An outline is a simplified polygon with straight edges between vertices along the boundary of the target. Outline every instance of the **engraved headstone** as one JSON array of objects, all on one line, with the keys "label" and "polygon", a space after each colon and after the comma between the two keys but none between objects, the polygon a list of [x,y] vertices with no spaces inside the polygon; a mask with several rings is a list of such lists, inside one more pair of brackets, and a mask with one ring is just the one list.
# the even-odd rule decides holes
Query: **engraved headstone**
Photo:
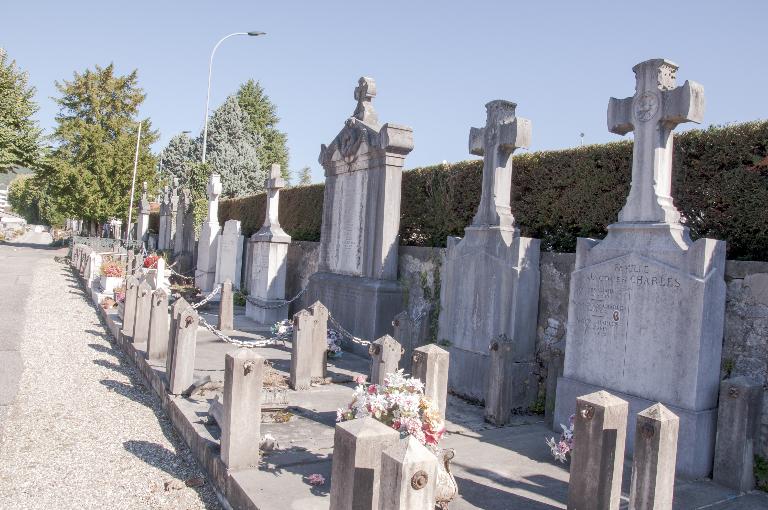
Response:
[{"label": "engraved headstone", "polygon": [[241,280],[243,237],[240,233],[241,231],[241,222],[237,220],[231,219],[226,221],[218,242],[218,254],[216,260],[216,274],[215,281],[218,285],[227,280],[231,281],[234,289],[239,289]]},{"label": "engraved headstone", "polygon": [[157,249],[160,251],[165,250],[169,248],[168,239],[168,222],[170,214],[170,186],[165,186],[162,191],[161,195],[159,220]]},{"label": "engraved headstone", "polygon": [[397,372],[402,353],[402,348],[399,342],[389,335],[384,335],[369,345],[369,353],[371,358],[370,381],[372,384],[383,385],[387,375]]},{"label": "engraved headstone", "polygon": [[403,309],[403,296],[397,282],[397,238],[399,229],[402,170],[406,156],[413,148],[412,128],[390,124],[380,125],[372,103],[376,90],[374,79],[362,77],[355,90],[356,110],[330,145],[322,146],[319,160],[325,171],[325,183],[320,249],[319,271],[310,278],[309,300],[320,300],[344,328],[360,338],[371,340],[392,332],[392,319]]},{"label": "engraved headstone", "polygon": [[157,360],[166,358],[169,344],[169,324],[168,295],[164,289],[157,289],[152,294],[152,299],[150,317],[149,335],[147,343],[147,356],[149,360]]},{"label": "engraved headstone", "polygon": [[218,200],[222,190],[219,174],[212,174],[209,179],[207,187],[208,205],[208,211],[206,219],[202,224],[198,244],[197,266],[195,274],[195,286],[205,293],[213,291],[215,281],[216,259],[220,230],[218,218]]},{"label": "engraved headstone", "polygon": [[[514,150],[530,146],[531,124],[529,120],[516,116],[516,103],[496,99],[486,104],[487,115],[485,128],[470,128],[469,153],[484,156],[481,200],[471,225],[465,228],[465,238],[448,238],[446,258],[441,289],[441,310],[437,338],[449,341],[452,367],[449,377],[449,388],[460,395],[479,400],[486,399],[489,391],[495,392],[494,398],[505,400],[505,407],[528,407],[532,402],[531,392],[521,392],[516,389],[530,386],[536,365],[534,360],[539,287],[539,262],[540,240],[521,237],[510,208]],[[489,343],[503,334],[509,339],[504,355],[508,363],[504,380],[489,380]]]},{"label": "engraved headstone", "polygon": [[140,283],[137,294],[133,334],[132,343],[146,343],[149,337],[150,321],[150,317],[152,305],[152,288],[146,280]]},{"label": "engraved headstone", "polygon": [[[702,238],[692,242],[687,228],[683,226],[670,194],[673,150],[672,130],[679,122],[700,122],[704,106],[702,86],[691,82],[675,86],[676,65],[666,60],[654,59],[635,65],[636,89],[634,97],[609,100],[608,129],[620,134],[635,130],[631,190],[617,222],[609,226],[605,240],[577,239],[575,270],[571,277],[564,373],[558,382],[554,424],[566,423],[579,395],[605,389],[627,401],[633,415],[660,401],[680,417],[677,474],[685,478],[707,477],[712,469],[725,306],[725,242]],[[634,427],[629,427],[627,445],[630,452],[634,444]]]}]

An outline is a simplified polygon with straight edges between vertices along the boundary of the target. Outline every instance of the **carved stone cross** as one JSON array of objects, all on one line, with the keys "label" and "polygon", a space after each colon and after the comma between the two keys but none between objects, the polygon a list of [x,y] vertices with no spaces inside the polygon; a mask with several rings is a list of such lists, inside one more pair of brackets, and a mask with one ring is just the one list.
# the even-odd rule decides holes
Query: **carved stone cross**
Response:
[{"label": "carved stone cross", "polygon": [[686,81],[683,86],[676,87],[676,77],[677,65],[665,59],[652,59],[633,66],[636,77],[636,91],[634,96],[623,99],[610,98],[607,117],[609,131],[622,135],[634,130],[634,140],[631,189],[625,205],[619,214],[619,222],[634,222],[679,223],[680,215],[674,205],[671,195],[673,140],[672,130],[679,124],[685,122],[701,122],[705,106],[703,86],[695,82]]},{"label": "carved stone cross", "polygon": [[218,226],[218,200],[222,191],[222,187],[219,175],[214,173],[210,176],[207,187],[208,207],[208,214],[207,221],[210,223],[216,223]]},{"label": "carved stone cross", "polygon": [[378,126],[378,116],[373,107],[372,100],[376,95],[376,87],[374,79],[369,77],[361,77],[358,82],[358,86],[355,88],[354,97],[358,102],[356,109],[352,116],[372,126]]},{"label": "carved stone cross", "polygon": [[145,181],[143,181],[143,186],[142,197],[145,198],[147,197],[147,182]]},{"label": "carved stone cross", "polygon": [[282,177],[280,164],[273,164],[269,176],[265,182],[265,187],[267,191],[267,207],[264,224],[261,231],[270,230],[274,233],[279,230],[281,234],[283,229],[280,229],[278,214],[279,204],[279,190],[285,187],[285,181]]},{"label": "carved stone cross", "polygon": [[503,100],[495,100],[486,104],[487,115],[486,126],[482,128],[471,128],[469,139],[469,152],[476,155],[484,156],[481,201],[471,226],[498,226],[506,228],[514,228],[514,218],[511,212],[510,202],[512,171],[512,154],[518,148],[526,148],[530,145],[531,127],[530,120],[515,116],[516,103]]}]

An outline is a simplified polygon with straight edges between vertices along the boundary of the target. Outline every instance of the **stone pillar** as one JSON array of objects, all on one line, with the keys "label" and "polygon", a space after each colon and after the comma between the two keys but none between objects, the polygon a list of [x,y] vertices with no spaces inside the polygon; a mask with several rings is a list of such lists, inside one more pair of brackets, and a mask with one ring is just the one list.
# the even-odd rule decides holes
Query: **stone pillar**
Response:
[{"label": "stone pillar", "polygon": [[447,392],[449,365],[449,352],[446,350],[434,344],[429,344],[418,348],[413,352],[412,376],[421,380],[425,386],[424,390],[425,396],[434,402],[438,408],[442,417],[445,418],[447,402]]},{"label": "stone pillar", "polygon": [[383,385],[387,374],[393,373],[397,371],[402,354],[402,348],[399,342],[389,335],[385,335],[370,344],[369,348],[369,352],[371,359],[370,381],[372,384]]},{"label": "stone pillar", "polygon": [[[490,354],[487,378],[487,387],[485,397],[485,418],[488,422],[498,425],[503,425],[509,422],[512,409],[523,407],[524,402],[530,402],[535,398],[538,388],[529,364],[516,362],[516,353],[518,346],[512,339],[505,335],[500,335],[491,343],[489,348]],[[515,380],[515,385],[509,382]]]},{"label": "stone pillar", "polygon": [[169,338],[166,357],[166,373],[170,381],[170,375],[173,359],[178,328],[179,318],[182,312],[191,308],[191,306],[184,298],[180,297],[174,303],[171,310],[170,319]]},{"label": "stone pillar", "polygon": [[287,253],[291,238],[280,226],[278,215],[280,190],[286,185],[281,176],[280,166],[275,164],[271,169],[270,175],[264,184],[267,191],[267,207],[264,223],[259,231],[250,237],[250,279],[248,286],[250,299],[246,304],[246,315],[263,324],[270,324],[287,318],[288,306],[275,307],[285,302],[285,286],[287,263]]},{"label": "stone pillar", "polygon": [[679,423],[679,418],[662,404],[655,404],[637,415],[629,509],[634,510],[672,510]]},{"label": "stone pillar", "polygon": [[172,251],[174,248],[176,230],[177,214],[179,202],[179,182],[178,178],[174,178],[172,187],[171,187],[168,199],[168,216],[166,224],[166,245],[165,250]]},{"label": "stone pillar", "polygon": [[381,462],[379,509],[384,510],[435,510],[435,491],[438,461],[436,456],[411,435],[407,435],[395,445],[383,450]]},{"label": "stone pillar", "polygon": [[174,341],[174,349],[169,377],[169,393],[176,395],[181,394],[190,388],[193,384],[197,333],[198,323],[198,315],[194,309],[188,309],[181,313],[176,325],[176,333]]},{"label": "stone pillar", "polygon": [[152,294],[149,333],[147,344],[147,356],[149,360],[159,360],[167,357],[169,342],[169,324],[168,295],[162,288],[155,290]]},{"label": "stone pillar", "polygon": [[289,381],[291,389],[298,390],[306,390],[310,388],[312,376],[313,358],[315,351],[313,340],[314,326],[314,322],[312,314],[310,310],[305,309],[296,313],[293,318],[293,328],[290,373]]},{"label": "stone pillar", "polygon": [[383,451],[399,442],[399,433],[393,429],[370,417],[366,417],[338,423],[335,427],[330,498],[330,510],[379,510],[380,476]]},{"label": "stone pillar", "polygon": [[240,235],[241,229],[241,225],[240,221],[231,219],[225,222],[223,230],[219,238],[217,251],[215,284],[219,284],[228,279],[232,282],[234,288],[239,289],[242,276],[243,236]]},{"label": "stone pillar", "polygon": [[233,304],[232,280],[227,279],[221,284],[222,288],[221,292],[218,322],[218,330],[234,330],[234,309],[233,311],[234,303]]},{"label": "stone pillar", "polygon": [[754,464],[755,444],[757,440],[760,423],[763,389],[761,385],[747,377],[742,376],[721,381],[720,390],[713,476],[713,481],[721,485],[743,492],[754,490]]},{"label": "stone pillar", "polygon": [[[122,332],[123,336],[131,337],[132,338],[134,334],[134,329],[136,306],[138,292],[139,282],[133,275],[129,275],[126,279],[125,290],[123,325]],[[129,250],[129,260],[130,258],[130,252]]]},{"label": "stone pillar", "polygon": [[328,345],[327,341],[328,335],[328,318],[329,316],[327,308],[320,302],[316,302],[308,308],[312,318],[312,356],[310,372],[312,378],[317,378],[324,379],[327,374],[327,357]]},{"label": "stone pillar", "polygon": [[168,223],[170,199],[170,190],[169,186],[165,186],[162,191],[161,195],[160,206],[158,230],[158,238],[157,247],[158,251],[162,251],[168,249]]},{"label": "stone pillar", "polygon": [[142,281],[138,288],[136,303],[134,332],[133,336],[132,343],[145,343],[148,341],[150,325],[150,317],[152,305],[152,289],[147,281]]},{"label": "stone pillar", "polygon": [[146,247],[148,229],[149,225],[150,205],[147,196],[147,184],[144,180],[143,187],[143,192],[139,203],[136,239],[141,244]]},{"label": "stone pillar", "polygon": [[554,428],[554,416],[556,401],[557,380],[563,373],[563,354],[561,350],[555,349],[551,354],[547,366],[546,394],[545,395],[545,423],[549,428]]},{"label": "stone pillar", "polygon": [[195,274],[195,284],[202,292],[207,294],[213,290],[215,281],[216,259],[220,230],[218,218],[218,200],[222,190],[219,174],[211,174],[207,187],[208,205],[208,216],[202,225],[198,245],[198,251],[197,266]]},{"label": "stone pillar", "polygon": [[262,390],[263,384],[264,358],[257,353],[255,349],[241,348],[225,355],[225,364],[223,398],[223,411],[221,427],[221,459],[230,470],[257,467],[259,460]]},{"label": "stone pillar", "polygon": [[620,501],[622,473],[624,458],[628,408],[627,402],[603,390],[578,398],[575,418],[574,437],[578,440],[571,462],[567,509],[572,510],[596,509],[605,510],[618,510]]},{"label": "stone pillar", "polygon": [[415,349],[425,344],[430,335],[429,328],[429,321],[431,306],[430,304],[429,308],[421,313],[421,317],[413,320],[406,309],[395,316],[392,323],[394,331],[393,336],[402,345],[404,352],[400,367],[404,369],[405,373],[412,373],[412,362]]}]

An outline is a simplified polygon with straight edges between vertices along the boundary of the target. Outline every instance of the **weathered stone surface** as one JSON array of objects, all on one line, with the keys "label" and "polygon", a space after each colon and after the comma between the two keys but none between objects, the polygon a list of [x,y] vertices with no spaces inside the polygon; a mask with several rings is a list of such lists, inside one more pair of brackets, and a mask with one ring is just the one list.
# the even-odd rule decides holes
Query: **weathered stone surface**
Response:
[{"label": "weathered stone surface", "polygon": [[402,348],[399,342],[389,335],[385,335],[372,343],[369,347],[369,352],[371,359],[370,381],[372,384],[383,385],[387,375],[397,371],[402,354]]},{"label": "weathered stone surface", "polygon": [[656,404],[637,415],[629,508],[633,510],[672,510],[679,424],[679,418],[662,404]]},{"label": "weathered stone surface", "polygon": [[327,374],[328,329],[328,310],[321,302],[315,302],[308,310],[311,316],[311,325],[309,331],[311,331],[312,354],[310,371],[312,378],[325,378]]},{"label": "weathered stone surface", "polygon": [[168,223],[170,199],[170,187],[166,185],[161,193],[158,232],[158,236],[157,249],[161,251],[169,248],[168,237]]},{"label": "weathered stone surface", "polygon": [[182,311],[176,324],[176,331],[173,348],[174,348],[169,376],[169,393],[176,395],[181,394],[190,388],[193,383],[194,367],[196,347],[197,332],[199,317],[193,308]]},{"label": "weathered stone surface", "polygon": [[306,390],[310,387],[312,375],[313,359],[315,352],[313,341],[314,325],[314,321],[312,314],[309,310],[302,310],[294,315],[293,320],[293,327],[289,381],[290,387],[295,390]]},{"label": "weathered stone surface", "polygon": [[150,317],[152,306],[152,288],[146,280],[139,285],[136,299],[135,318],[133,339],[133,343],[146,343],[149,337],[150,321]]},{"label": "weathered stone surface", "polygon": [[446,412],[449,365],[449,352],[446,350],[434,344],[430,344],[415,349],[412,358],[412,376],[421,380],[425,386],[424,390],[425,396],[437,405],[443,418]]},{"label": "weathered stone surface", "polygon": [[228,279],[232,282],[234,288],[239,290],[242,274],[243,241],[244,237],[241,234],[241,222],[237,220],[229,220],[225,222],[223,230],[219,238],[217,250],[215,283],[220,284]]},{"label": "weathered stone surface", "polygon": [[152,294],[149,333],[147,344],[147,355],[149,360],[157,360],[166,358],[169,344],[169,323],[168,296],[165,290],[161,289],[157,289]]},{"label": "weathered stone surface", "polygon": [[146,248],[148,229],[149,225],[150,205],[147,196],[147,182],[143,181],[143,192],[139,203],[136,240],[143,243]]},{"label": "weathered stone surface", "polygon": [[218,250],[218,245],[220,230],[218,219],[218,200],[222,190],[219,174],[211,174],[207,187],[208,203],[208,215],[201,228],[198,244],[197,266],[195,274],[195,284],[202,292],[207,293],[212,291],[215,283],[216,257]]},{"label": "weathered stone surface", "polygon": [[393,429],[370,417],[338,423],[335,428],[330,497],[330,510],[379,510],[381,462],[382,451],[399,443],[399,433]]},{"label": "weathered stone surface", "polygon": [[437,457],[410,434],[394,445],[382,451],[381,465],[379,509],[384,510],[435,510],[435,487],[437,476]]},{"label": "weathered stone surface", "polygon": [[748,378],[743,376],[721,381],[719,403],[713,480],[722,485],[743,492],[753,490],[755,485],[754,468],[755,444],[758,435],[763,393],[763,386]]},{"label": "weathered stone surface", "polygon": [[[610,225],[605,240],[578,239],[576,265],[571,278],[564,375],[559,382],[554,424],[563,423],[574,410],[575,393],[601,387],[627,396],[633,413],[660,401],[680,417],[680,438],[696,438],[696,448],[680,448],[677,460],[677,474],[689,478],[707,476],[711,470],[714,441],[714,417],[717,399],[725,304],[725,242],[706,239],[691,241],[688,230],[681,225],[671,197],[672,128],[680,122],[700,119],[703,102],[700,86],[689,83],[675,89],[675,65],[658,58],[635,66],[637,95],[620,101],[612,99],[609,106],[609,128],[617,134],[635,130],[632,188],[617,223]],[[629,428],[629,449],[633,447],[634,428]]]},{"label": "weathered stone surface", "polygon": [[[487,376],[489,369],[488,345],[501,334],[510,339],[507,355],[510,363],[532,366],[534,360],[539,282],[539,240],[519,236],[510,207],[510,197],[513,171],[512,156],[515,149],[529,146],[531,133],[530,121],[516,116],[514,103],[497,99],[488,103],[486,127],[470,129],[469,146],[471,154],[484,155],[482,195],[477,212],[463,239],[449,237],[441,293],[441,308],[438,338],[449,342],[453,367],[449,379],[449,387],[458,394],[474,399],[485,399],[489,387],[512,396],[524,396],[530,393],[508,392],[502,386],[520,387],[529,379],[524,370],[509,371],[508,376],[517,375],[521,377],[491,383]],[[533,401],[510,400],[511,407],[528,407]]]},{"label": "weathered stone surface", "polygon": [[264,358],[253,349],[241,348],[225,355],[224,389],[223,394],[224,399],[221,426],[221,457],[225,465],[230,469],[239,469],[258,466],[259,458],[262,389],[263,384]]},{"label": "weathered stone surface", "polygon": [[[320,300],[345,328],[357,336],[371,340],[391,331],[391,319],[402,309],[402,295],[396,287],[385,288],[374,285],[379,280],[394,282],[397,277],[397,237],[399,228],[401,180],[405,157],[413,148],[412,129],[392,124],[380,125],[371,101],[376,94],[375,82],[370,78],[360,78],[355,94],[358,104],[354,114],[346,121],[345,126],[329,146],[322,145],[319,161],[325,170],[326,178],[321,235],[320,260],[320,272],[311,278],[310,301]],[[341,312],[353,308],[359,299],[365,299],[362,304],[375,319],[364,328],[352,317]],[[379,292],[392,295],[384,298]]]},{"label": "weathered stone surface", "polygon": [[179,318],[182,312],[191,308],[191,306],[183,297],[179,297],[173,304],[170,317],[169,339],[166,357],[166,373],[170,383],[170,375],[175,350],[175,346],[177,335]]},{"label": "weathered stone surface", "polygon": [[134,276],[130,275],[126,277],[125,296],[125,305],[123,319],[123,324],[122,335],[129,337],[133,337],[134,332],[133,330],[135,323],[136,302],[138,293],[139,282]]},{"label": "weathered stone surface", "polygon": [[512,410],[524,408],[525,403],[535,400],[538,389],[537,381],[534,373],[535,365],[531,362],[520,362],[515,360],[515,353],[516,347],[514,341],[505,335],[500,335],[489,344],[490,356],[487,369],[487,387],[485,395],[485,420],[499,426],[509,422]]},{"label": "weathered stone surface", "polygon": [[569,484],[567,508],[571,510],[597,509],[618,510],[620,501],[627,421],[628,403],[604,391],[600,391],[595,393],[578,398],[574,427],[574,437],[578,438],[578,447],[573,450],[571,464],[571,475]]},{"label": "weathered stone surface", "polygon": [[222,288],[221,291],[218,321],[218,330],[230,330],[234,329],[234,303],[233,299],[232,282],[228,279],[221,284]]}]

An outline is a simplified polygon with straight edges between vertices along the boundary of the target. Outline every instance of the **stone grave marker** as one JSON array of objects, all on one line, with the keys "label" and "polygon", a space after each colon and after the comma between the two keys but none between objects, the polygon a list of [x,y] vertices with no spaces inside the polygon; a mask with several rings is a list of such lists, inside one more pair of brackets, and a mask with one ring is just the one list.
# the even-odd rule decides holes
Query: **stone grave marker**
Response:
[{"label": "stone grave marker", "polygon": [[220,284],[227,280],[231,281],[233,288],[238,289],[240,288],[242,269],[243,236],[240,234],[241,230],[241,222],[237,220],[226,221],[218,242],[218,254],[216,260],[216,272],[215,283]]},{"label": "stone grave marker", "polygon": [[162,251],[168,249],[168,227],[170,212],[170,187],[166,185],[163,189],[161,194],[159,218],[158,235],[157,250]]},{"label": "stone grave marker", "polygon": [[435,510],[435,488],[437,476],[437,457],[417,440],[412,435],[408,435],[393,446],[383,450],[381,463],[379,509],[384,510]]},{"label": "stone grave marker", "polygon": [[[532,402],[529,393],[508,391],[507,386],[514,388],[529,385],[535,366],[536,317],[538,309],[540,240],[521,237],[510,207],[514,150],[530,146],[531,124],[529,120],[516,116],[516,104],[505,100],[495,100],[486,104],[486,123],[484,128],[470,128],[468,152],[484,157],[481,200],[471,225],[465,228],[465,238],[448,238],[441,294],[441,308],[438,329],[438,339],[450,341],[452,369],[449,378],[449,388],[460,395],[477,400],[487,399],[489,389],[520,398],[509,402],[512,407],[528,407]],[[500,335],[506,335],[510,342],[507,355],[511,360],[504,381],[489,381],[489,344]]]},{"label": "stone grave marker", "polygon": [[149,360],[159,360],[167,357],[169,342],[169,327],[168,294],[161,288],[156,290],[152,294],[149,333],[147,344],[147,356]]},{"label": "stone grave marker", "polygon": [[661,404],[657,404],[637,414],[637,416],[629,508],[633,510],[665,510],[672,509],[679,422],[677,416]]},{"label": "stone grave marker", "polygon": [[[680,418],[677,476],[692,478],[708,476],[712,469],[725,306],[725,242],[702,238],[692,242],[671,197],[673,130],[680,122],[701,122],[704,108],[703,87],[691,82],[676,86],[677,66],[667,60],[653,59],[635,65],[636,95],[625,99],[611,99],[608,108],[608,130],[622,135],[634,130],[634,141],[631,188],[617,223],[608,226],[608,235],[601,241],[580,238],[577,242],[575,268],[571,276],[566,345],[563,375],[558,382],[554,424],[565,423],[575,407],[577,396],[605,388],[628,402],[633,415],[660,401]],[[634,447],[634,427],[629,427],[628,450]]]},{"label": "stone grave marker", "polygon": [[285,301],[285,287],[287,264],[287,251],[292,238],[280,227],[278,214],[280,190],[285,187],[285,181],[281,176],[280,165],[274,164],[265,183],[267,194],[267,205],[264,223],[259,231],[252,235],[249,241],[250,249],[250,280],[248,284],[249,298],[246,304],[246,315],[262,324],[272,324],[288,317],[288,307]]},{"label": "stone grave marker", "polygon": [[445,418],[445,414],[447,403],[447,396],[449,365],[449,358],[450,356],[448,351],[434,344],[429,344],[415,349],[412,358],[412,376],[421,380],[424,384],[424,390],[425,396],[435,403],[439,410],[442,417]]},{"label": "stone grave marker", "polygon": [[218,322],[218,329],[230,331],[234,329],[234,308],[232,287],[233,287],[232,283],[228,278],[221,284],[222,286]]},{"label": "stone grave marker", "polygon": [[178,327],[179,318],[182,312],[191,308],[191,306],[183,297],[179,297],[174,303],[171,309],[169,334],[169,338],[166,359],[166,374],[170,382],[170,374],[172,366]]},{"label": "stone grave marker", "polygon": [[169,393],[176,395],[182,394],[190,388],[193,384],[197,332],[199,319],[195,309],[187,309],[180,314],[176,324],[176,331],[173,348],[174,348],[169,375]]},{"label": "stone grave marker", "polygon": [[195,284],[202,292],[207,294],[213,290],[215,281],[216,258],[220,233],[218,218],[218,200],[222,190],[219,174],[212,174],[207,185],[208,207],[207,217],[201,228],[198,246],[197,268],[195,274]]},{"label": "stone grave marker", "polygon": [[148,341],[150,325],[150,317],[152,306],[152,288],[146,280],[139,284],[136,300],[136,305],[134,323],[133,343],[145,343]]},{"label": "stone grave marker", "polygon": [[176,229],[178,206],[179,202],[179,197],[178,193],[179,189],[179,182],[178,178],[174,177],[173,184],[169,189],[167,211],[167,216],[165,238],[165,245],[164,250],[173,250],[174,246]]},{"label": "stone grave marker", "polygon": [[313,361],[313,357],[315,350],[313,344],[314,322],[311,311],[305,309],[294,314],[291,353],[291,361],[289,379],[289,384],[292,389],[297,391],[309,389],[311,384]]},{"label": "stone grave marker", "polygon": [[370,381],[372,384],[383,385],[386,375],[398,371],[399,363],[403,353],[403,349],[399,342],[389,335],[384,335],[369,345],[369,352],[371,360]]},{"label": "stone grave marker", "polygon": [[[321,147],[319,161],[324,168],[326,177],[320,247],[319,271],[311,276],[308,293],[310,302],[319,300],[328,308],[331,315],[347,330],[356,336],[369,341],[392,332],[391,320],[403,309],[403,294],[397,282],[397,264],[402,169],[406,156],[413,148],[412,128],[391,124],[380,125],[371,101],[377,93],[373,78],[362,77],[354,93],[357,109],[330,145]],[[355,344],[349,344],[350,348],[361,349]]]},{"label": "stone grave marker", "polygon": [[148,233],[150,209],[150,204],[147,195],[147,182],[143,181],[143,190],[140,202],[139,203],[137,229],[137,236],[136,240],[140,242],[145,248],[148,240]]},{"label": "stone grave marker", "polygon": [[136,306],[136,302],[138,293],[139,281],[133,275],[129,275],[126,279],[125,290],[123,324],[122,332],[123,336],[131,337],[132,338],[134,334],[134,329]]}]

